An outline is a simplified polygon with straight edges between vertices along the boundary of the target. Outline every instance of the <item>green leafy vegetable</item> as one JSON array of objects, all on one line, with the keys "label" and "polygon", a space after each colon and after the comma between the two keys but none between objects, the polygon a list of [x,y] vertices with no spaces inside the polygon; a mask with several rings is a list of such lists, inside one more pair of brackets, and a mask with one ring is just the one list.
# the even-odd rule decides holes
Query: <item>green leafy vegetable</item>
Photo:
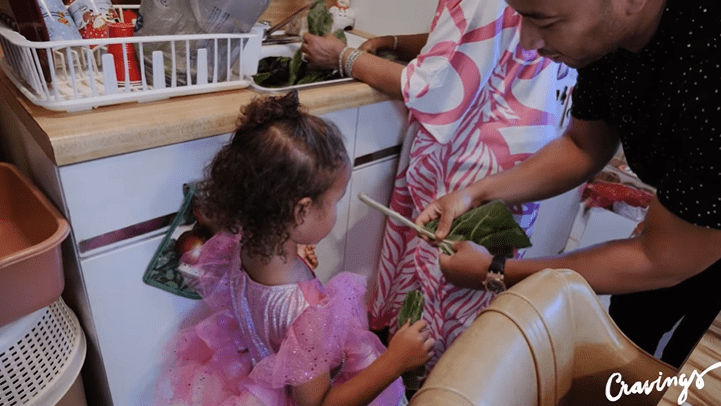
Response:
[{"label": "green leafy vegetable", "polygon": [[338,30],[333,33],[335,37],[342,41],[345,44],[347,44],[347,38],[345,34],[345,31],[342,30]]},{"label": "green leafy vegetable", "polygon": [[[253,78],[256,84],[271,87],[282,87],[300,84],[307,84],[340,77],[331,70],[312,70],[307,67],[307,62],[302,60],[302,53],[299,48],[291,58],[283,57],[267,57],[259,61],[258,72]],[[333,17],[327,8],[324,0],[315,0],[307,15],[308,31],[312,34],[323,36],[330,32],[333,22]],[[340,40],[347,43],[344,31],[340,30],[333,33]]]},{"label": "green leafy vegetable", "polygon": [[[485,247],[493,255],[504,255],[508,257],[512,257],[514,248],[525,248],[531,246],[530,240],[523,229],[517,224],[512,214],[502,201],[493,201],[469,211],[460,216],[453,221],[450,232],[447,239],[454,241],[469,240]],[[427,223],[424,228],[431,232],[435,232],[438,224],[438,219]],[[442,248],[447,254],[451,254],[446,249]]]},{"label": "green leafy vegetable", "polygon": [[323,36],[330,32],[333,22],[333,16],[327,8],[326,5],[325,0],[315,0],[307,15],[308,30],[311,34]]},{"label": "green leafy vegetable", "polygon": [[421,319],[423,310],[424,299],[423,294],[419,291],[414,290],[407,292],[402,306],[399,312],[398,319],[398,328],[402,327],[409,318],[411,325]]},{"label": "green leafy vegetable", "polygon": [[299,77],[299,73],[301,66],[303,63],[302,57],[302,53],[300,49],[298,49],[292,58],[290,62],[289,69],[289,85],[294,85]]}]

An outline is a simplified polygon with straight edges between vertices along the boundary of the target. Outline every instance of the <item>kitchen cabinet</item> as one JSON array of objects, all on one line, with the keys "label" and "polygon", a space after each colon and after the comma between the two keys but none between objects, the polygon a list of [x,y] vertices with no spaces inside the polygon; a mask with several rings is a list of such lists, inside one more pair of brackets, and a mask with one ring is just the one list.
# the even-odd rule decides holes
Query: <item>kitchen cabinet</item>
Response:
[{"label": "kitchen cabinet", "polygon": [[[348,148],[351,160],[355,163],[346,193],[338,204],[338,217],[335,225],[329,236],[319,243],[315,250],[320,262],[315,274],[324,282],[341,270],[359,273],[368,277],[369,287],[372,282],[384,228],[383,216],[369,208],[357,199],[358,193],[365,192],[380,202],[389,203],[398,162],[398,158],[404,134],[407,111],[404,105],[396,100],[358,107],[356,136],[352,146]],[[324,116],[337,123],[341,116]]]},{"label": "kitchen cabinet", "polygon": [[348,244],[346,246],[344,256],[344,269],[350,271],[361,274],[367,277],[369,290],[373,288],[384,234],[386,218],[383,214],[361,202],[357,197],[360,193],[365,193],[373,199],[387,205],[390,201],[393,183],[399,159],[396,155],[388,157],[360,166],[354,171],[349,188],[351,199],[347,231]]}]

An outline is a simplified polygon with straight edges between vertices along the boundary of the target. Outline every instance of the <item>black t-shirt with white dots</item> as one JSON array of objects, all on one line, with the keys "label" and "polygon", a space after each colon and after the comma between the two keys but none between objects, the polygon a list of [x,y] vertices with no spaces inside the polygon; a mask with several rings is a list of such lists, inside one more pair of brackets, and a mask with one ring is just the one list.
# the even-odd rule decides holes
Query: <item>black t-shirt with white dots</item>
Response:
[{"label": "black t-shirt with white dots", "polygon": [[652,39],[641,52],[635,53],[619,49],[588,66],[578,70],[578,80],[573,92],[572,116],[582,120],[604,120],[619,129],[624,152],[631,168],[641,180],[657,188],[658,200],[669,210],[690,223],[711,228],[721,228],[721,95],[719,91],[721,79],[721,0],[668,0],[659,28]]}]

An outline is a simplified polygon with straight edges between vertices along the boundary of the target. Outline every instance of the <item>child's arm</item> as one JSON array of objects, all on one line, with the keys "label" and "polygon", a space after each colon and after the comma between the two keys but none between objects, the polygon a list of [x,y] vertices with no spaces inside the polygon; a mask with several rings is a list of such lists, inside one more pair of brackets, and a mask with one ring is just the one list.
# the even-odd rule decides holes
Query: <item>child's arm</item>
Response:
[{"label": "child's arm", "polygon": [[293,395],[296,402],[299,406],[330,406],[334,405],[353,406],[367,405],[400,376],[405,372],[413,370],[425,364],[430,358],[430,353],[435,341],[429,337],[430,333],[424,330],[427,322],[420,320],[411,326],[408,322],[396,333],[389,344],[388,349],[384,352],[367,368],[345,383],[330,387],[330,371],[302,385],[293,388]]}]

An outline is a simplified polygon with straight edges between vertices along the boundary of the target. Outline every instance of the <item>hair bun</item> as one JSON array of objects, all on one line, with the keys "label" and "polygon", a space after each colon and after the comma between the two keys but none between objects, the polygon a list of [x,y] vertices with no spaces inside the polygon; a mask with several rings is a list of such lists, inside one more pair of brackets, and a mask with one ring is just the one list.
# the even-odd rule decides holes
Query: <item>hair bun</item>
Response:
[{"label": "hair bun", "polygon": [[264,98],[256,99],[241,109],[241,115],[238,121],[238,126],[244,126],[248,128],[255,128],[260,127],[269,122],[273,122],[281,120],[296,119],[303,114],[301,109],[297,90],[293,89],[289,93],[279,96],[269,96]]}]

